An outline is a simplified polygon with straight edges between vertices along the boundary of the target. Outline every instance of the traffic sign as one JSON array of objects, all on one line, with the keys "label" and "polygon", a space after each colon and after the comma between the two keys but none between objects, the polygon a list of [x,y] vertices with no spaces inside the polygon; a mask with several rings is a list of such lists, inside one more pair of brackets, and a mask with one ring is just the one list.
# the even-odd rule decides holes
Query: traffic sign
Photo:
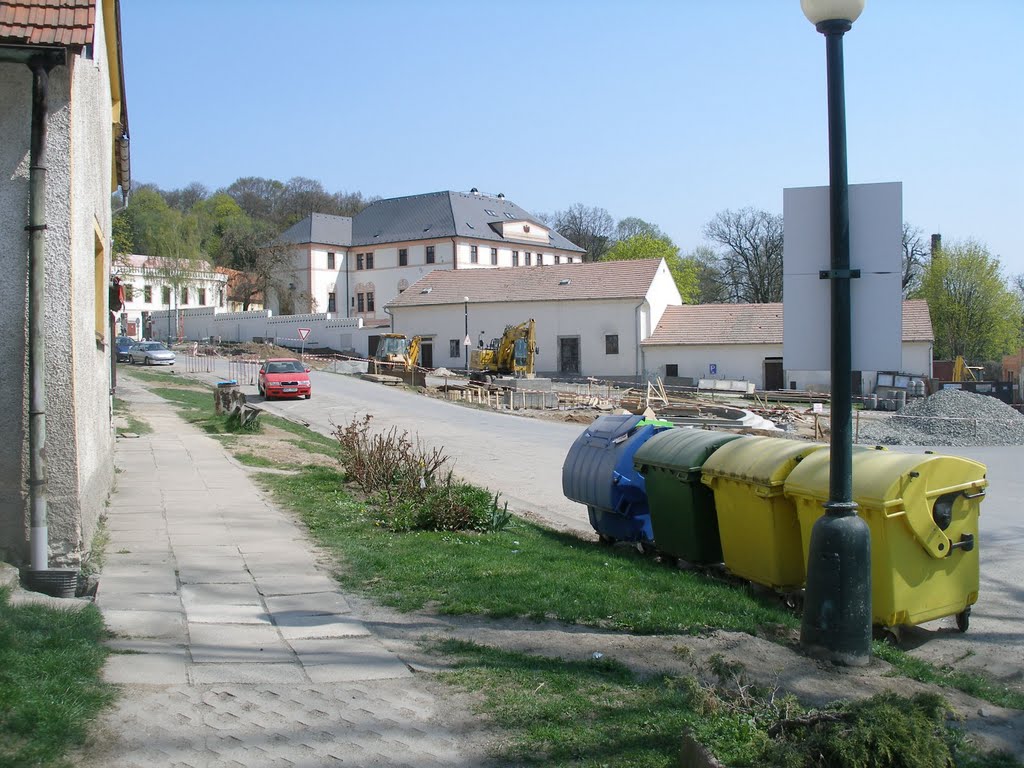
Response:
[{"label": "traffic sign", "polygon": [[466,335],[463,344],[467,347],[471,345],[471,340],[469,335]]},{"label": "traffic sign", "polygon": [[298,328],[297,331],[300,339],[305,340],[311,332],[311,328]]}]

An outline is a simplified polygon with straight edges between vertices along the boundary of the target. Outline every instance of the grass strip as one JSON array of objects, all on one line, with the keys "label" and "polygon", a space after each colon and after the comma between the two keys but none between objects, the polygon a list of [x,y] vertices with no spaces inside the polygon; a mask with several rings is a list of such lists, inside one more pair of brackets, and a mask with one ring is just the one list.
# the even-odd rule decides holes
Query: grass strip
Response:
[{"label": "grass strip", "polygon": [[137,417],[129,406],[127,402],[119,398],[115,397],[113,403],[114,413],[124,419],[127,423],[127,427],[125,431],[134,433],[139,435],[152,433],[153,429],[147,422]]},{"label": "grass strip", "polygon": [[667,567],[626,548],[608,548],[515,519],[503,531],[487,534],[418,531],[397,534],[382,528],[370,509],[343,490],[343,474],[327,468],[309,468],[297,475],[259,477],[279,503],[298,512],[321,544],[331,549],[344,566],[343,583],[401,610],[416,610],[428,605],[442,613],[546,619],[644,633],[696,633],[718,628],[755,634],[766,626],[796,628],[797,619],[771,601],[763,601],[745,589]]},{"label": "grass strip", "polygon": [[902,650],[882,641],[874,641],[873,646],[874,655],[891,664],[899,675],[921,682],[955,689],[1002,707],[1024,710],[1024,695],[997,683],[982,674],[954,669],[948,666],[940,667],[917,658]]},{"label": "grass strip", "polygon": [[100,674],[108,650],[100,644],[106,633],[99,611],[93,605],[77,610],[60,610],[37,605],[10,606],[7,592],[0,589],[0,767],[62,766],[64,756],[70,748],[84,742],[90,721],[113,699],[113,688],[102,682]]},{"label": "grass strip", "polygon": [[[454,660],[454,670],[441,675],[442,681],[484,696],[478,707],[501,727],[508,737],[496,748],[496,757],[520,765],[657,768],[679,765],[684,729],[727,766],[784,766],[788,768],[921,768],[944,765],[966,768],[1019,768],[1019,763],[1007,754],[983,754],[944,721],[949,707],[940,697],[926,694],[908,699],[891,693],[828,710],[838,716],[807,726],[820,713],[803,709],[795,700],[734,680],[732,685],[701,683],[692,677],[639,678],[614,659],[566,660],[535,656],[451,639],[427,647]],[[781,731],[772,731],[782,720],[790,724]]]}]

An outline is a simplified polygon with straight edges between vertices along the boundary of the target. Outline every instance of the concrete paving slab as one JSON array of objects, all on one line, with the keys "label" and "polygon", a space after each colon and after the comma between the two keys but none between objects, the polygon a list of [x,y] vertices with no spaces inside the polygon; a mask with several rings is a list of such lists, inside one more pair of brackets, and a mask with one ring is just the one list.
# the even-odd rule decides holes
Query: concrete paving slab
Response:
[{"label": "concrete paving slab", "polygon": [[204,603],[199,605],[185,606],[186,619],[191,623],[207,623],[220,624],[224,623],[243,624],[271,624],[270,617],[261,606]]},{"label": "concrete paving slab", "polygon": [[165,611],[127,610],[103,610],[103,617],[108,629],[115,634],[128,637],[142,637],[172,639],[185,642],[185,623],[180,613]]},{"label": "concrete paving slab", "polygon": [[177,589],[178,583],[174,571],[166,569],[154,570],[150,572],[135,575],[103,576],[100,582],[99,590],[127,593],[174,593]]},{"label": "concrete paving slab", "polygon": [[189,646],[194,663],[293,663],[297,660],[293,652],[273,626],[189,623]]},{"label": "concrete paving slab", "polygon": [[188,669],[188,680],[193,685],[205,685],[221,683],[230,684],[302,684],[309,680],[302,666],[298,664],[270,663],[213,663],[211,664],[193,664]]},{"label": "concrete paving slab", "polygon": [[178,577],[182,584],[251,583],[254,577],[240,564],[236,567],[212,567],[200,565],[185,565],[179,566]]},{"label": "concrete paving slab", "polygon": [[337,583],[329,577],[323,574],[303,576],[278,575],[255,578],[257,588],[264,597],[317,593],[337,589]]},{"label": "concrete paving slab", "polygon": [[181,601],[187,607],[195,607],[206,604],[223,605],[241,605],[262,607],[262,598],[251,581],[244,583],[207,584],[186,584],[181,587]]},{"label": "concrete paving slab", "polygon": [[145,654],[114,654],[108,657],[103,669],[103,678],[106,682],[115,684],[175,685],[184,684],[188,680],[186,659],[182,656],[149,653]]},{"label": "concrete paving slab", "polygon": [[106,590],[97,593],[95,604],[102,610],[147,611],[182,612],[182,601],[180,595],[173,593],[158,593],[154,594],[138,593],[124,593]]},{"label": "concrete paving slab", "polygon": [[350,612],[351,606],[343,596],[333,591],[297,595],[269,596],[265,599],[267,609],[273,614],[304,614],[311,615],[334,614],[342,614]]},{"label": "concrete paving slab", "polygon": [[287,614],[272,616],[282,636],[290,642],[294,640],[321,639],[334,639],[352,637],[371,636],[370,632],[363,623],[351,617],[336,615],[316,615]]},{"label": "concrete paving slab", "polygon": [[[395,655],[385,649],[376,638],[363,636],[339,638],[296,638],[288,641],[304,667],[308,667],[327,664],[334,665],[367,665],[382,664],[386,666],[398,659]],[[404,668],[404,663],[398,662]]]},{"label": "concrete paving slab", "polygon": [[188,660],[188,650],[185,644],[174,640],[149,638],[112,638],[104,641],[104,645],[115,650],[129,652],[134,655],[149,654],[157,654],[167,656],[177,656],[184,660]]}]

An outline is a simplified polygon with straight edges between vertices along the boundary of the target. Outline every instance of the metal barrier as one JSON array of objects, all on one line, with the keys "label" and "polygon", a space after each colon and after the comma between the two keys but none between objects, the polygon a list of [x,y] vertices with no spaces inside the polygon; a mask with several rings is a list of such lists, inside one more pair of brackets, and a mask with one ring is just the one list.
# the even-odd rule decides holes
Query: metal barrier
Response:
[{"label": "metal barrier", "polygon": [[212,373],[215,369],[216,357],[212,356],[202,356],[178,354],[177,358],[179,366],[183,367],[186,373]]},{"label": "metal barrier", "polygon": [[258,359],[228,358],[228,379],[232,379],[241,385],[255,385],[257,382],[257,375],[261,364]]}]

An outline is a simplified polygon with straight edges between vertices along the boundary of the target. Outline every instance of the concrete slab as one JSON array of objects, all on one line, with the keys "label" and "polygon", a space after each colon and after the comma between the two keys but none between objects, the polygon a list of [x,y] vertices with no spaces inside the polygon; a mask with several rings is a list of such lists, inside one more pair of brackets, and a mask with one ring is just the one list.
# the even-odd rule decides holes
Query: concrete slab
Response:
[{"label": "concrete slab", "polygon": [[371,666],[377,664],[387,666],[397,661],[401,666],[405,666],[394,654],[384,648],[382,644],[374,638],[365,636],[334,638],[291,639],[289,643],[298,656],[300,662],[306,667],[321,665],[364,665]]},{"label": "concrete slab", "polygon": [[178,577],[182,584],[218,584],[241,583],[251,583],[254,577],[241,567],[229,567],[225,568],[196,565],[179,566]]},{"label": "concrete slab", "polygon": [[296,659],[292,649],[284,641],[273,626],[226,624],[211,624],[189,623],[189,644],[193,663],[294,663]]},{"label": "concrete slab", "polygon": [[304,684],[309,679],[301,665],[297,664],[271,663],[213,663],[211,664],[193,664],[188,669],[188,680],[193,685],[205,685],[222,683],[241,684]]},{"label": "concrete slab", "polygon": [[271,624],[270,617],[261,606],[204,603],[185,607],[186,617],[190,623],[235,624]]},{"label": "concrete slab", "polygon": [[106,682],[114,684],[177,685],[185,684],[188,680],[186,659],[182,656],[157,654],[132,654],[128,655],[116,654],[108,657],[103,669],[103,678]]},{"label": "concrete slab", "polygon": [[104,591],[97,594],[96,605],[104,611],[110,610],[139,611],[158,611],[182,613],[183,609],[181,597],[174,593],[159,593],[153,594]]},{"label": "concrete slab", "polygon": [[351,607],[346,599],[338,593],[332,591],[297,595],[269,596],[265,598],[267,608],[270,613],[276,615],[284,615],[288,614],[303,615],[341,614],[350,612]]},{"label": "concrete slab", "polygon": [[323,574],[304,576],[294,576],[278,575],[266,577],[259,577],[255,578],[257,589],[266,597],[285,595],[295,595],[331,591],[337,588],[337,583],[329,577]]},{"label": "concrete slab", "polygon": [[262,599],[252,581],[245,583],[205,584],[184,584],[181,589],[181,601],[187,608],[194,608],[203,605],[238,605],[253,606],[262,608]]},{"label": "concrete slab", "polygon": [[161,593],[173,593],[177,591],[178,583],[174,571],[166,568],[158,570],[154,568],[145,573],[141,572],[112,576],[106,576],[101,573],[98,591],[106,591],[120,593],[142,593],[146,594]]},{"label": "concrete slab", "polygon": [[185,623],[182,614],[168,611],[126,610],[103,610],[103,617],[108,629],[115,634],[128,637],[139,637],[172,639],[185,642]]},{"label": "concrete slab", "polygon": [[287,614],[273,616],[281,635],[290,642],[294,640],[321,639],[335,639],[340,638],[370,636],[370,631],[359,621],[351,617],[336,615],[313,615]]}]

